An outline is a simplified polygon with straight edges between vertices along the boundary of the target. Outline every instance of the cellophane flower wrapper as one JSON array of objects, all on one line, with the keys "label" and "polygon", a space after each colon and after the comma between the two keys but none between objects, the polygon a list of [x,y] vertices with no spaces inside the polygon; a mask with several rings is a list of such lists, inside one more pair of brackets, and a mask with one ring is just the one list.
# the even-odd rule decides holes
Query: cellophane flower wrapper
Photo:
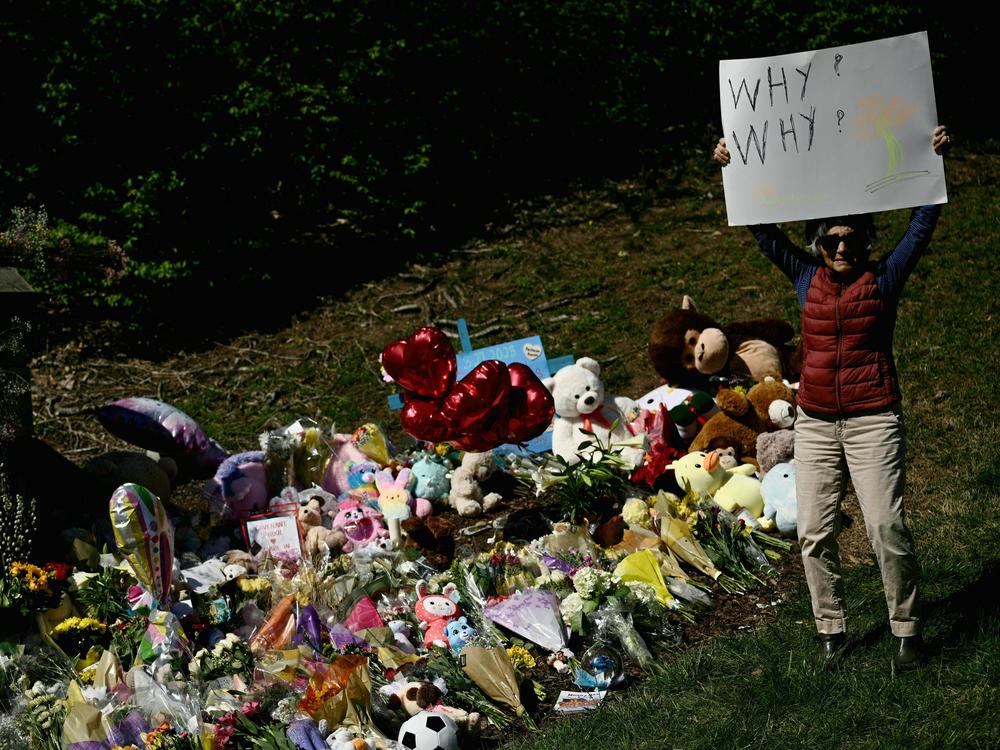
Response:
[{"label": "cellophane flower wrapper", "polygon": [[598,632],[594,640],[601,640],[602,635],[609,633],[618,639],[623,649],[635,662],[641,669],[649,669],[653,663],[653,657],[641,636],[633,625],[631,613],[627,612],[621,600],[616,597],[612,597],[599,606],[590,616],[593,621]]},{"label": "cellophane flower wrapper", "polygon": [[335,658],[327,664],[320,662],[310,663],[311,675],[306,693],[299,703],[299,709],[317,721],[326,720],[333,727],[346,723],[366,729],[374,729],[371,713],[372,706],[371,695],[372,686],[368,671],[368,658],[357,655],[344,655]]},{"label": "cellophane flower wrapper", "polygon": [[567,646],[567,639],[559,607],[559,600],[556,594],[550,591],[529,588],[516,593],[504,600],[485,609],[486,617],[513,632],[537,644],[550,651],[557,651]]},{"label": "cellophane flower wrapper", "polygon": [[63,736],[63,746],[70,750],[110,750],[116,747],[125,747],[132,745],[143,747],[141,734],[149,731],[151,726],[140,710],[133,710],[119,721],[109,725],[100,738],[96,736],[83,737],[88,731],[73,715],[72,710],[64,723]]},{"label": "cellophane flower wrapper", "polygon": [[661,493],[657,498],[654,508],[660,527],[660,534],[670,550],[679,558],[714,579],[718,579],[723,574],[715,565],[700,543],[695,538],[687,522],[673,515],[665,495]]},{"label": "cellophane flower wrapper", "polygon": [[658,600],[665,606],[672,606],[673,598],[669,591],[660,569],[659,563],[653,553],[648,548],[633,553],[621,560],[614,570],[614,575],[622,581],[634,581],[644,583],[652,587]]},{"label": "cellophane flower wrapper", "polygon": [[503,645],[489,648],[475,645],[467,645],[460,651],[459,662],[464,671],[489,699],[508,706],[514,710],[517,716],[522,716],[525,710],[521,702],[518,683],[509,655]]},{"label": "cellophane flower wrapper", "polygon": [[175,729],[196,735],[200,732],[201,703],[199,693],[193,683],[181,684],[172,684],[172,680],[167,680],[162,684],[152,676],[159,673],[156,663],[150,667],[136,666],[131,672],[134,688],[133,701],[147,717],[163,716],[167,718]]}]

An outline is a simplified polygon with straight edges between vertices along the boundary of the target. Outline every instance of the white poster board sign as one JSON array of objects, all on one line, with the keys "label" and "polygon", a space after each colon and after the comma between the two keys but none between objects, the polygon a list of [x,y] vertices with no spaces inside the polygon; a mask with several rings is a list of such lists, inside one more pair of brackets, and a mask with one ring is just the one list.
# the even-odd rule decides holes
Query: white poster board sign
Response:
[{"label": "white poster board sign", "polygon": [[720,61],[719,78],[723,130],[732,161],[722,170],[729,225],[768,223],[878,211],[947,202],[943,161],[929,145],[937,119],[927,35],[922,32],[870,42],[765,58]]}]

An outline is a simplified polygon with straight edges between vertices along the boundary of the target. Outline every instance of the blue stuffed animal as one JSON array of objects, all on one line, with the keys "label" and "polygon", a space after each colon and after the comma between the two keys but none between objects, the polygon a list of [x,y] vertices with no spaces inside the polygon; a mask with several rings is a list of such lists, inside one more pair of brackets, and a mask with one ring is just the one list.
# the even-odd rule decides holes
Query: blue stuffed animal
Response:
[{"label": "blue stuffed animal", "polygon": [[764,499],[764,517],[772,519],[781,534],[794,537],[797,533],[797,504],[795,484],[795,467],[793,463],[782,462],[775,465],[766,473],[761,485],[761,493]]},{"label": "blue stuffed animal", "polygon": [[450,489],[449,467],[440,462],[433,460],[429,457],[425,456],[412,464],[411,469],[413,480],[413,485],[410,489],[415,498],[423,498],[433,503],[447,497]]},{"label": "blue stuffed animal", "polygon": [[452,651],[457,654],[477,632],[467,621],[467,618],[463,616],[455,620],[450,621],[445,627],[445,633]]}]

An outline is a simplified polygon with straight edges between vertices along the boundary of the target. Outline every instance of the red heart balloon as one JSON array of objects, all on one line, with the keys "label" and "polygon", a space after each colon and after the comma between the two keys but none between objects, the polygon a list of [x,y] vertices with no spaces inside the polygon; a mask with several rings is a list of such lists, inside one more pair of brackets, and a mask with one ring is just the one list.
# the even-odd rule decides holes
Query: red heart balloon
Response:
[{"label": "red heart balloon", "polygon": [[499,360],[485,360],[478,365],[454,386],[442,402],[441,411],[459,435],[484,432],[488,430],[504,416],[511,385],[507,365]]},{"label": "red heart balloon", "polygon": [[549,391],[529,367],[520,363],[514,363],[509,366],[511,389],[503,432],[507,442],[517,443],[524,442],[539,435],[547,429],[554,415],[554,399]]},{"label": "red heart balloon", "polygon": [[416,398],[408,398],[401,412],[400,421],[403,428],[406,432],[415,438],[435,443],[446,441],[454,435],[454,431],[450,423],[441,412],[439,400],[424,400]]},{"label": "red heart balloon", "polygon": [[385,347],[382,353],[381,362],[387,374],[404,389],[425,398],[441,398],[450,390],[455,381],[457,365],[454,349],[444,332],[432,327],[422,327],[406,339],[399,340]]},{"label": "red heart balloon", "polygon": [[499,434],[495,430],[491,429],[484,432],[474,433],[462,436],[456,439],[449,441],[460,450],[470,452],[484,452],[492,449],[506,442],[505,438]]}]

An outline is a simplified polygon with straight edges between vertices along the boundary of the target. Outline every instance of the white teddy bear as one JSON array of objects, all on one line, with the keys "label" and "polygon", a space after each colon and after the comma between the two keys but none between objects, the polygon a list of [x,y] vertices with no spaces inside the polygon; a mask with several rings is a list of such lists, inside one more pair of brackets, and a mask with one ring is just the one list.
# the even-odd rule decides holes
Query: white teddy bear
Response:
[{"label": "white teddy bear", "polygon": [[[634,445],[635,440],[626,427],[638,409],[635,401],[621,396],[606,397],[600,375],[600,364],[592,358],[582,357],[574,364],[563,367],[553,376],[542,381],[553,395],[556,413],[553,422],[553,453],[570,466],[580,461],[580,443],[597,441],[602,446],[621,447],[621,457],[634,468],[642,465],[644,450],[626,444]],[[584,430],[595,435],[585,434]]]}]

